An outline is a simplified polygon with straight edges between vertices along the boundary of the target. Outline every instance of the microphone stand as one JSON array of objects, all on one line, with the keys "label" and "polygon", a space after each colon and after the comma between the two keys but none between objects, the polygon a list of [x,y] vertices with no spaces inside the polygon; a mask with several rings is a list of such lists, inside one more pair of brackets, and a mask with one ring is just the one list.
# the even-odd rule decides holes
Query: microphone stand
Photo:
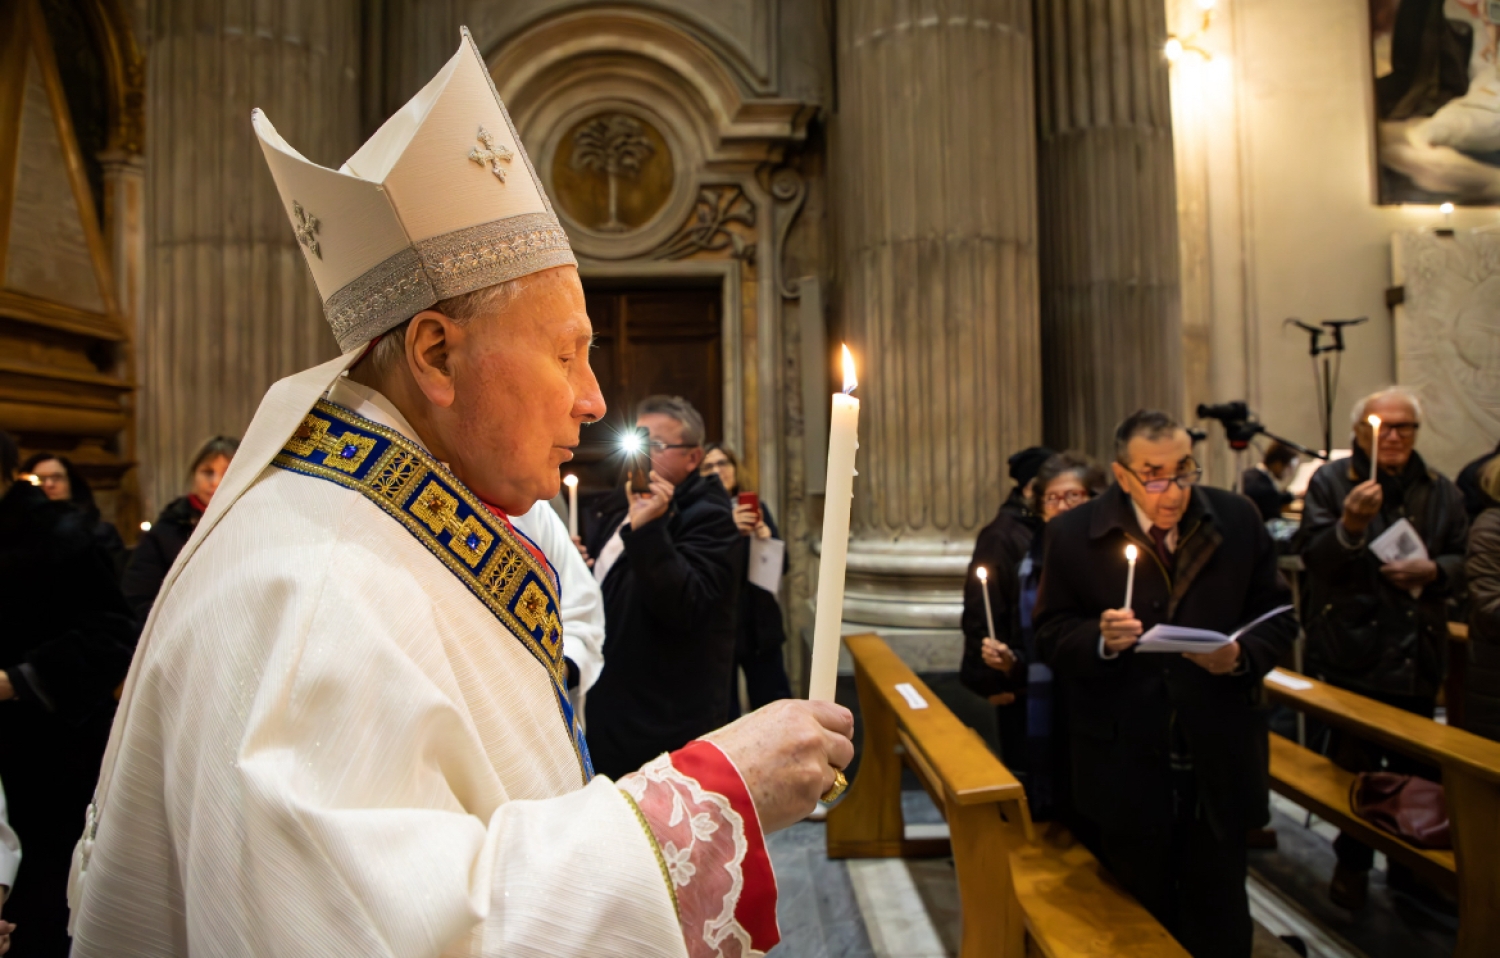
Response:
[{"label": "microphone stand", "polygon": [[[1288,318],[1283,325],[1293,325],[1309,334],[1309,354],[1314,360],[1315,386],[1319,395],[1321,416],[1324,434],[1324,452],[1332,450],[1332,430],[1333,406],[1337,387],[1338,369],[1331,361],[1331,354],[1338,354],[1341,363],[1341,354],[1345,351],[1344,328],[1365,323],[1368,317],[1345,320],[1325,320],[1318,326],[1307,324],[1295,318]],[[1277,439],[1287,445],[1327,461],[1328,455],[1320,455],[1268,433],[1269,438]],[[1322,346],[1321,339],[1325,334],[1331,336],[1331,344]]]}]

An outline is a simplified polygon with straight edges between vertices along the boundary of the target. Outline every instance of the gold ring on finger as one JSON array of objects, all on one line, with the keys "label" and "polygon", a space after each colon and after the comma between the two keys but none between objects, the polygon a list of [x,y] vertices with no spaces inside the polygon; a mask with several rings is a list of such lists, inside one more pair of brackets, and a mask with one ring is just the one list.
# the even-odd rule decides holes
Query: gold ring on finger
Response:
[{"label": "gold ring on finger", "polygon": [[848,781],[842,769],[835,769],[835,780],[830,789],[821,796],[820,801],[826,804],[830,804],[838,800],[848,787]]}]

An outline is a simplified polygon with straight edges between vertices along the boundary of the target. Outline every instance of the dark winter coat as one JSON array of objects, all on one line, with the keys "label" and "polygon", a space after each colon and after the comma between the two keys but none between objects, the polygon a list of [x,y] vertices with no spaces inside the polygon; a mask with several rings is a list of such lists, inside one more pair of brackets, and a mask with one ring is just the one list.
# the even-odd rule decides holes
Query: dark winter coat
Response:
[{"label": "dark winter coat", "polygon": [[[976,694],[986,697],[1007,691],[1014,692],[1025,683],[1025,648],[1021,640],[1019,567],[1043,521],[1028,510],[1019,495],[1013,495],[1003,503],[994,520],[980,531],[966,575],[961,623],[964,645],[960,674],[961,683]],[[982,658],[982,640],[988,633],[981,585],[975,573],[978,566],[987,568],[997,640],[1008,645],[1021,661],[1009,676],[986,665]]]},{"label": "dark winter coat", "polygon": [[71,847],[77,839],[107,741],[114,710],[113,691],[125,677],[137,633],[109,560],[93,535],[95,522],[71,502],[50,502],[36,486],[16,482],[0,500],[0,606],[4,619],[0,632],[0,670],[6,671],[16,697],[0,703],[0,776],[8,801],[11,824],[23,842],[25,858],[20,879],[4,913],[27,933],[23,953],[66,954],[66,886]]},{"label": "dark winter coat", "polygon": [[[771,655],[777,652],[785,642],[786,636],[782,611],[776,595],[747,581],[741,585],[737,602],[738,616],[737,653],[740,659]],[[741,535],[736,548],[736,563],[748,574],[749,552],[752,537]],[[779,530],[768,506],[763,500],[760,504],[761,514],[771,533],[772,538],[780,538]]]},{"label": "dark winter coat", "polygon": [[202,514],[187,496],[171,501],[162,511],[151,529],[142,534],[122,576],[121,589],[139,625],[144,625],[168,571],[192,534]]},{"label": "dark winter coat", "polygon": [[1290,614],[1277,616],[1240,637],[1242,673],[1217,677],[1179,654],[1123,652],[1113,660],[1101,659],[1099,621],[1103,610],[1121,607],[1126,586],[1125,545],[1134,542],[1140,550],[1132,605],[1146,630],[1162,622],[1229,633],[1290,600],[1290,591],[1278,572],[1273,544],[1254,505],[1236,493],[1196,486],[1179,526],[1178,550],[1171,575],[1163,570],[1124,490],[1114,485],[1101,496],[1052,520],[1046,527],[1045,558],[1036,612],[1037,650],[1065,685],[1076,810],[1107,831],[1169,835],[1174,818],[1170,757],[1175,731],[1190,755],[1200,803],[1218,835],[1236,840],[1268,820],[1268,713],[1261,679],[1292,645],[1297,625]]},{"label": "dark winter coat", "polygon": [[1488,495],[1480,486],[1479,477],[1485,466],[1500,453],[1500,445],[1495,449],[1466,464],[1456,477],[1455,483],[1464,498],[1466,510],[1471,520],[1476,518],[1487,509],[1497,507],[1500,503]]},{"label": "dark winter coat", "polygon": [[1281,517],[1283,507],[1293,500],[1292,494],[1278,489],[1272,477],[1266,472],[1256,467],[1243,471],[1240,491],[1256,505],[1263,519],[1267,521]]},{"label": "dark winter coat", "polygon": [[[726,717],[734,656],[738,591],[746,573],[735,549],[741,537],[733,521],[731,501],[718,478],[694,475],[678,486],[666,514],[640,529],[623,529],[624,551],[602,583],[606,620],[603,670],[587,699],[588,742],[597,771],[615,778],[722,725]],[[629,513],[623,490],[600,502],[593,540],[586,544],[596,558]]]},{"label": "dark winter coat", "polygon": [[[1450,480],[1429,469],[1415,452],[1401,476],[1382,474],[1383,508],[1367,528],[1363,541],[1350,548],[1339,536],[1344,501],[1352,489],[1369,476],[1369,459],[1361,451],[1351,458],[1337,460],[1320,468],[1309,484],[1297,545],[1306,569],[1306,590],[1302,611],[1307,638],[1307,668],[1334,684],[1356,691],[1422,697],[1435,697],[1444,676],[1447,641],[1446,599],[1462,590],[1468,523],[1461,494]],[[1417,598],[1390,583],[1380,572],[1382,562],[1367,545],[1402,518],[1409,519],[1438,568],[1438,576]]]},{"label": "dark winter coat", "polygon": [[1468,730],[1500,741],[1500,506],[1485,511],[1475,520],[1469,534],[1466,564],[1467,581],[1471,599],[1469,659],[1465,680],[1464,701],[1465,726]]}]

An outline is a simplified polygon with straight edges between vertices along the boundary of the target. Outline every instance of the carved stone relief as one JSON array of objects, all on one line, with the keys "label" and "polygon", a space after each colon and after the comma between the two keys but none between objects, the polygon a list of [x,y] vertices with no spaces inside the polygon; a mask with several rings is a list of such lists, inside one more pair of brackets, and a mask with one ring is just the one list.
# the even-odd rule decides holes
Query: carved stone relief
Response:
[{"label": "carved stone relief", "polygon": [[1405,287],[1404,303],[1396,311],[1396,361],[1398,382],[1416,391],[1424,406],[1419,450],[1430,465],[1451,476],[1469,461],[1493,447],[1500,430],[1500,233],[1461,232],[1448,237],[1425,231],[1397,234],[1393,243],[1394,274],[1397,284]]},{"label": "carved stone relief", "polygon": [[625,233],[642,228],[652,222],[672,197],[675,173],[672,149],[659,131],[647,120],[627,113],[611,111],[588,117],[575,124],[563,135],[553,157],[552,178],[559,206],[569,218],[586,228],[602,233]]},{"label": "carved stone relief", "polygon": [[690,218],[675,235],[653,254],[654,259],[682,259],[701,253],[722,253],[726,251],[734,258],[754,263],[756,209],[738,185],[719,185],[701,187]]}]

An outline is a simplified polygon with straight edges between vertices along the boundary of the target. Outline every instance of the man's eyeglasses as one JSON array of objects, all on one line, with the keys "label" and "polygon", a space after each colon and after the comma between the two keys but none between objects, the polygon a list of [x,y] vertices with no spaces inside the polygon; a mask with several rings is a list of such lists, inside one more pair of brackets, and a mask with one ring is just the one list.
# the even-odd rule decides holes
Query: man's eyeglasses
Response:
[{"label": "man's eyeglasses", "polygon": [[1411,422],[1381,422],[1380,429],[1381,434],[1393,433],[1403,439],[1413,439],[1421,423]]},{"label": "man's eyeglasses", "polygon": [[1072,490],[1061,493],[1048,493],[1044,495],[1042,500],[1045,505],[1052,506],[1065,504],[1071,507],[1076,506],[1092,498],[1089,492],[1081,490]]},{"label": "man's eyeglasses", "polygon": [[1204,471],[1200,468],[1195,468],[1170,477],[1146,479],[1127,466],[1122,463],[1122,467],[1140,482],[1146,492],[1153,495],[1165,492],[1174,484],[1181,488],[1186,489],[1196,484],[1201,478]]},{"label": "man's eyeglasses", "polygon": [[686,443],[670,444],[657,440],[648,440],[645,445],[652,452],[663,452],[670,449],[689,449],[698,448],[698,443]]}]

